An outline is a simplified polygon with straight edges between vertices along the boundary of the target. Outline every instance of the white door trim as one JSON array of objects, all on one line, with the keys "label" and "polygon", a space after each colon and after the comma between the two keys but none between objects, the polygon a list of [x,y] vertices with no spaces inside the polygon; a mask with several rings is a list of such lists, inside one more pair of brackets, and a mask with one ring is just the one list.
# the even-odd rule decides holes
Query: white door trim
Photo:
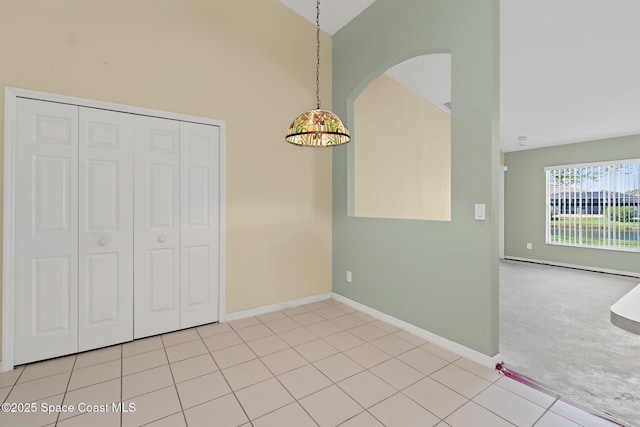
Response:
[{"label": "white door trim", "polygon": [[17,98],[26,98],[134,114],[218,126],[220,130],[220,226],[219,313],[219,322],[225,322],[225,304],[226,288],[225,275],[226,245],[226,125],[224,121],[207,118],[87,99],[16,88],[5,87],[4,154],[3,223],[3,258],[2,281],[2,344],[0,373],[14,368],[14,299],[15,199],[15,142],[16,102]]}]

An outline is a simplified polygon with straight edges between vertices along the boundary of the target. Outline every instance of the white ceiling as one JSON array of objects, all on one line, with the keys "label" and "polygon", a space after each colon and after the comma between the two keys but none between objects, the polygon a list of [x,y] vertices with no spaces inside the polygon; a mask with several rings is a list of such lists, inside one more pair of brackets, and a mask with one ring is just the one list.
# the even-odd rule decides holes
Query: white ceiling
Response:
[{"label": "white ceiling", "polygon": [[[505,152],[626,135],[640,134],[640,0],[501,0],[500,133],[500,147]],[[332,35],[375,0],[321,0],[320,24],[324,31]],[[430,93],[427,74],[418,60],[414,72],[410,66],[393,76],[418,93]],[[310,21],[315,23],[315,2],[311,0],[279,0],[284,4]]]},{"label": "white ceiling", "polygon": [[[331,35],[332,35],[358,15],[365,9],[372,4],[375,0],[321,0],[320,11],[320,26],[322,30]],[[315,24],[316,20],[316,1],[312,0],[278,0],[283,4],[292,10],[305,18]]]}]

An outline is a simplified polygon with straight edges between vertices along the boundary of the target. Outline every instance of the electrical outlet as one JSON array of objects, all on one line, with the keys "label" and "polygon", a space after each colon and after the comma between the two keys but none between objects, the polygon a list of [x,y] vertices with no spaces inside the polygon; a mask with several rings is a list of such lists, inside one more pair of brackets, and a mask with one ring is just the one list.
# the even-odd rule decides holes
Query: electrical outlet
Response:
[{"label": "electrical outlet", "polygon": [[352,282],[352,272],[350,271],[346,271],[346,281],[350,283]]},{"label": "electrical outlet", "polygon": [[526,245],[527,249],[530,250],[532,249],[532,243],[529,243],[529,241]]}]

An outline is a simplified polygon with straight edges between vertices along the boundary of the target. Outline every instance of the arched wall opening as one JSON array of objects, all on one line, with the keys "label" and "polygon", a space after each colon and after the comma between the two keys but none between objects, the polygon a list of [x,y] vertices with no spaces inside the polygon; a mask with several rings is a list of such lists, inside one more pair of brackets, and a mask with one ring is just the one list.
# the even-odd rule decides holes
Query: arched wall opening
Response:
[{"label": "arched wall opening", "polygon": [[354,102],[353,153],[353,195],[354,217],[364,217],[451,221],[451,53],[436,53],[413,57],[393,66],[372,80],[359,94]]}]

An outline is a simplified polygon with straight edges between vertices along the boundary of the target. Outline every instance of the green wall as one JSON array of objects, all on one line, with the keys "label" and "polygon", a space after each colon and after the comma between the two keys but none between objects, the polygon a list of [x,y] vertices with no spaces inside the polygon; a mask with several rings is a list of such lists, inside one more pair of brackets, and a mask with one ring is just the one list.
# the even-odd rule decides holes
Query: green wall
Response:
[{"label": "green wall", "polygon": [[[508,168],[505,177],[505,255],[530,259],[629,272],[640,273],[640,254],[632,252],[613,251],[596,249],[564,247],[545,244],[545,178],[544,167],[549,166],[624,159],[631,158],[640,158],[640,135],[630,136],[506,153],[505,162]],[[532,250],[526,250],[526,242],[532,243]]]},{"label": "green wall", "polygon": [[[498,148],[499,46],[498,0],[377,0],[373,5],[333,36],[333,110],[346,121],[354,136],[351,144],[333,149],[333,290],[337,293],[490,356],[498,353],[498,288],[497,207],[499,153]],[[358,140],[358,129],[353,126],[353,101],[367,84],[391,66],[417,55],[437,52],[452,52],[452,218],[451,222],[361,218],[352,217],[353,187],[353,145],[367,142]],[[487,221],[474,221],[474,203],[486,203]],[[345,279],[346,269],[353,272],[353,282],[348,284]],[[394,149],[390,140],[389,149]]]}]

